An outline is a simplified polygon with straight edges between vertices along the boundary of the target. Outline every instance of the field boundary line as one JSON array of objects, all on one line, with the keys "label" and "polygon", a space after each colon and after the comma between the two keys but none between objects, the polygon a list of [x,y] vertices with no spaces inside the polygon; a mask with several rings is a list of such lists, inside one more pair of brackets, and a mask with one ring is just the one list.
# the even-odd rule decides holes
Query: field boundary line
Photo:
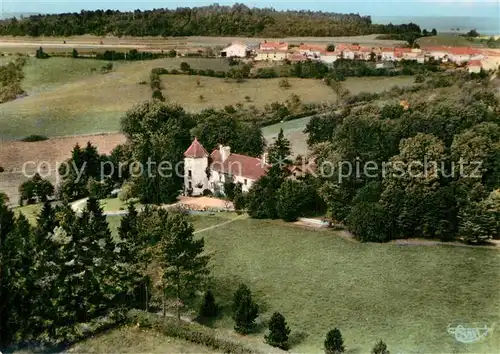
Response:
[{"label": "field boundary line", "polygon": [[242,218],[247,216],[244,214],[237,217],[219,224],[215,225],[199,230],[194,231],[193,234],[196,234],[214,229],[228,224],[238,220],[244,219]]}]

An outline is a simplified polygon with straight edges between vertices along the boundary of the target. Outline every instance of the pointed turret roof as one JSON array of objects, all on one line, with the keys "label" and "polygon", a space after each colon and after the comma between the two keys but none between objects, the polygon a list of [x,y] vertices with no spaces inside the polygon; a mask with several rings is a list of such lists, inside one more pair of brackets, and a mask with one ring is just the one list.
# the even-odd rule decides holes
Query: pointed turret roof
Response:
[{"label": "pointed turret roof", "polygon": [[192,143],[189,147],[185,152],[184,155],[185,157],[194,158],[199,158],[208,157],[209,155],[205,149],[199,142],[196,137]]}]

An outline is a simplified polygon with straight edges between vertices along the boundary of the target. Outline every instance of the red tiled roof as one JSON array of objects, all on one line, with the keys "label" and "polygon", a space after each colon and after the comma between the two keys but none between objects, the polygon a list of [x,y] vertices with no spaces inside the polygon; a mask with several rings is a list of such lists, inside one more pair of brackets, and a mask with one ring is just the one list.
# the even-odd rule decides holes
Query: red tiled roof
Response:
[{"label": "red tiled roof", "polygon": [[411,52],[411,48],[404,48],[396,47],[395,49],[394,47],[394,52],[397,53],[409,53]]},{"label": "red tiled roof", "polygon": [[383,48],[382,47],[381,52],[392,52],[392,54],[395,50],[395,48]]},{"label": "red tiled roof", "polygon": [[287,42],[265,42],[260,44],[260,49],[263,50],[288,50],[288,49],[289,46]]},{"label": "red tiled roof", "polygon": [[343,51],[347,50],[352,51],[359,51],[361,47],[359,45],[349,44],[339,44],[336,46],[336,50],[339,51]]},{"label": "red tiled roof", "polygon": [[220,151],[217,149],[210,154],[212,161],[211,168],[215,171],[230,174],[247,178],[254,180],[257,180],[266,174],[266,166],[263,166],[261,159],[243,155],[231,153],[227,159],[223,163],[222,161]]},{"label": "red tiled roof", "polygon": [[302,44],[299,46],[299,50],[319,51],[325,51],[327,48],[327,46],[325,45],[305,44]]},{"label": "red tiled roof", "polygon": [[359,51],[362,52],[366,53],[370,53],[372,52],[372,48],[368,47],[361,47]]},{"label": "red tiled roof", "polygon": [[480,60],[472,60],[468,62],[468,66],[470,67],[473,66],[477,66],[482,67],[482,64]]},{"label": "red tiled roof", "polygon": [[467,47],[453,47],[448,49],[448,52],[453,54],[456,55],[477,55],[481,53],[479,50]]},{"label": "red tiled roof", "polygon": [[207,157],[208,153],[205,149],[199,142],[196,137],[192,143],[189,147],[185,152],[184,155],[185,157],[196,158],[200,158]]}]

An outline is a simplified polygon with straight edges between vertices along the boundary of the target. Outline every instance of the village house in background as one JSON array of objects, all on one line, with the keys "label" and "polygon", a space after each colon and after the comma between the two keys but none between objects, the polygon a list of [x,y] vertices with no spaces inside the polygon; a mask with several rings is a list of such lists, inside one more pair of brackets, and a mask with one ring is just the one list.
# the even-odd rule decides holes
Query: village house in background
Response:
[{"label": "village house in background", "polygon": [[237,58],[245,58],[249,56],[252,52],[252,47],[249,46],[242,42],[238,41],[237,41],[235,42],[234,42],[229,46],[221,50],[220,55],[221,57],[225,57],[230,58],[230,57]]},{"label": "village house in background", "polygon": [[472,60],[470,61],[469,61],[467,66],[469,74],[470,73],[480,73],[482,68],[482,64],[480,60]]},{"label": "village house in background", "polygon": [[260,44],[259,48],[256,52],[256,56],[255,56],[254,60],[259,61],[283,61],[293,54],[289,50],[289,44],[285,42],[267,42],[267,41]]},{"label": "village house in background", "polygon": [[357,44],[338,43],[330,45],[314,43],[315,44],[303,43],[296,45],[291,45],[287,42],[271,41],[263,41],[257,48],[238,41],[219,52],[221,57],[251,58],[257,62],[281,62],[285,61],[296,62],[314,60],[320,61],[326,64],[332,64],[340,59],[369,61],[376,62],[376,68],[388,68],[392,66],[386,63],[404,60],[422,63],[431,60],[436,60],[444,62],[452,62],[460,66],[470,61],[487,59],[487,52],[476,48],[464,47],[451,47],[439,46],[418,48],[365,46]]}]

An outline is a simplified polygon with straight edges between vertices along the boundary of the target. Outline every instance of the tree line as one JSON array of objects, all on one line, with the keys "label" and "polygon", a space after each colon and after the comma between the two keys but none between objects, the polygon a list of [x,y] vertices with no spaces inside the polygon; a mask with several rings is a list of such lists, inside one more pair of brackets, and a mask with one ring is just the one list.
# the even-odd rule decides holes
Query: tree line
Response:
[{"label": "tree line", "polygon": [[21,86],[22,79],[24,78],[24,73],[23,69],[26,64],[26,58],[22,57],[17,57],[15,60],[11,61],[4,65],[0,66],[0,103],[2,103],[16,99],[20,95],[26,94],[25,93]]},{"label": "tree line", "polygon": [[[329,169],[330,177],[320,177],[319,193],[326,203],[333,219],[344,224],[360,239],[366,241],[387,241],[393,239],[411,237],[437,238],[450,241],[458,237],[470,242],[481,242],[500,235],[500,196],[498,192],[500,180],[500,113],[498,98],[487,82],[471,81],[463,84],[461,93],[445,94],[431,101],[424,99],[412,102],[408,108],[396,102],[380,107],[371,105],[345,110],[322,117],[313,117],[304,131],[308,134],[308,144],[314,152],[319,165],[326,161],[342,161]],[[373,175],[362,171],[367,163],[378,167]],[[351,172],[357,165],[361,166],[361,173]]]},{"label": "tree line", "polygon": [[357,14],[347,14],[307,11],[280,11],[270,8],[250,8],[242,4],[230,6],[215,5],[201,7],[169,9],[139,10],[124,12],[110,10],[82,11],[78,13],[35,15],[24,18],[11,18],[0,22],[0,35],[27,36],[68,36],[90,34],[100,36],[111,34],[117,36],[244,36],[255,37],[259,36],[272,37],[308,36],[320,37],[335,36],[351,36],[373,34],[388,34],[421,33],[420,27],[413,23],[397,25],[390,25],[373,24],[370,17]]}]

